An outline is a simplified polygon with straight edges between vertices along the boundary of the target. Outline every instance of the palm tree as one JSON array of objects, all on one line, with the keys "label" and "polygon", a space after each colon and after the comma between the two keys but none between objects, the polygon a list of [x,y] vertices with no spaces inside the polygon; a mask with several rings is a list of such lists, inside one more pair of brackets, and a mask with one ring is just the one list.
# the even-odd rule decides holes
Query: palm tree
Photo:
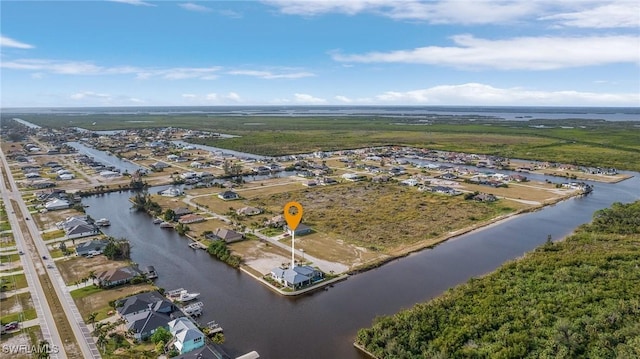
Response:
[{"label": "palm tree", "polygon": [[91,312],[88,316],[88,323],[89,321],[93,328],[94,327],[95,321],[96,318],[98,313],[96,312]]},{"label": "palm tree", "polygon": [[94,270],[91,270],[88,275],[88,279],[89,277],[92,281],[92,284],[96,285],[95,284],[95,279],[97,279],[97,278],[96,274]]}]

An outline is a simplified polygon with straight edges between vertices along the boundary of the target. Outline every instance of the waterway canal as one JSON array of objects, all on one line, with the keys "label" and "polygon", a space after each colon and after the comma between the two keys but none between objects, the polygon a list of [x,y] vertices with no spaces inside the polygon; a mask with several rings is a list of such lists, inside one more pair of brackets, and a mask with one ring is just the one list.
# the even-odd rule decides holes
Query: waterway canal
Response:
[{"label": "waterway canal", "polygon": [[205,305],[202,321],[216,320],[224,329],[227,342],[223,347],[234,356],[256,349],[263,358],[287,359],[309,358],[365,358],[351,346],[358,329],[369,325],[376,316],[390,314],[434,297],[451,287],[493,270],[506,261],[516,258],[546,241],[548,234],[557,240],[571,233],[577,226],[590,220],[594,211],[608,206],[615,202],[629,202],[640,198],[640,173],[631,173],[635,177],[617,184],[598,183],[593,194],[568,200],[535,212],[516,217],[387,264],[377,269],[356,275],[324,291],[297,298],[285,298],[273,293],[247,275],[210,258],[206,251],[189,249],[187,240],[172,231],[160,229],[148,215],[130,209],[129,192],[104,194],[83,199],[84,204],[89,205],[86,212],[94,218],[110,218],[112,225],[104,230],[109,236],[129,238],[132,243],[132,259],[142,266],[153,265],[160,274],[156,284],[168,290],[180,287],[199,292]]}]

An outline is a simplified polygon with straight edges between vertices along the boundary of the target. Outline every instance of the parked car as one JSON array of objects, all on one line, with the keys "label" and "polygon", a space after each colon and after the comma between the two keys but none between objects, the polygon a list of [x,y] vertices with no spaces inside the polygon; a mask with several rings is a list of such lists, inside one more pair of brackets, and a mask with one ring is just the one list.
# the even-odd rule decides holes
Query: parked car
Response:
[{"label": "parked car", "polygon": [[42,259],[46,260],[47,258],[48,260],[47,256],[42,256]]},{"label": "parked car", "polygon": [[55,267],[51,264],[47,264],[47,268],[52,269]]},{"label": "parked car", "polygon": [[19,322],[15,321],[14,321],[5,325],[4,328],[6,331],[13,330],[17,329],[19,325]]}]

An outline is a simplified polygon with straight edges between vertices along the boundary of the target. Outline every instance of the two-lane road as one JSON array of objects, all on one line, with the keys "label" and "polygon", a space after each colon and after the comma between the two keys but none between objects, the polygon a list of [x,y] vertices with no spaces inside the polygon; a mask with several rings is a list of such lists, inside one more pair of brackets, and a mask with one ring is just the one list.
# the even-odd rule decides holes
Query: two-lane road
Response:
[{"label": "two-lane road", "polygon": [[[52,353],[51,358],[67,358],[58,329],[43,287],[38,276],[41,273],[48,276],[65,313],[81,352],[81,358],[101,358],[100,354],[86,325],[70,295],[68,290],[55,266],[51,269],[46,268],[41,258],[46,255],[49,259],[49,252],[43,241],[38,228],[31,218],[27,207],[18,189],[3,151],[0,148],[0,159],[2,163],[2,171],[6,174],[9,184],[8,189],[4,178],[0,179],[0,188],[18,249],[24,251],[25,255],[20,256],[44,338],[53,346],[60,349],[59,353]],[[32,240],[27,240],[21,230],[20,221],[24,221]],[[24,219],[18,217],[18,213],[22,213]],[[17,204],[18,208],[14,208],[13,204]]]}]

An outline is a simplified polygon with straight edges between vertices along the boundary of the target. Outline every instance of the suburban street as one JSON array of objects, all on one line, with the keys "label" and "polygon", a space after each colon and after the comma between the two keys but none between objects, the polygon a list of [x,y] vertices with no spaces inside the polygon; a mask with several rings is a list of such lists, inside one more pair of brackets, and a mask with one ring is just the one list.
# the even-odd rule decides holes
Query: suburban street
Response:
[{"label": "suburban street", "polygon": [[[81,352],[82,358],[100,358],[100,354],[86,325],[70,295],[63,280],[55,266],[51,269],[47,269],[42,259],[44,255],[50,258],[48,250],[42,239],[36,224],[30,218],[29,212],[14,180],[4,153],[0,150],[3,170],[8,178],[10,189],[6,185],[3,177],[0,186],[8,217],[15,238],[17,250],[25,252],[21,257],[22,264],[44,339],[50,343],[51,347],[60,349],[58,353],[51,353],[51,358],[67,358],[59,331],[50,307],[45,295],[45,291],[38,277],[39,274],[46,274],[49,278],[71,327]],[[33,246],[26,240],[20,226],[20,221],[24,221],[33,241]],[[19,218],[12,205],[12,199],[18,206],[20,211],[26,219]]]}]

